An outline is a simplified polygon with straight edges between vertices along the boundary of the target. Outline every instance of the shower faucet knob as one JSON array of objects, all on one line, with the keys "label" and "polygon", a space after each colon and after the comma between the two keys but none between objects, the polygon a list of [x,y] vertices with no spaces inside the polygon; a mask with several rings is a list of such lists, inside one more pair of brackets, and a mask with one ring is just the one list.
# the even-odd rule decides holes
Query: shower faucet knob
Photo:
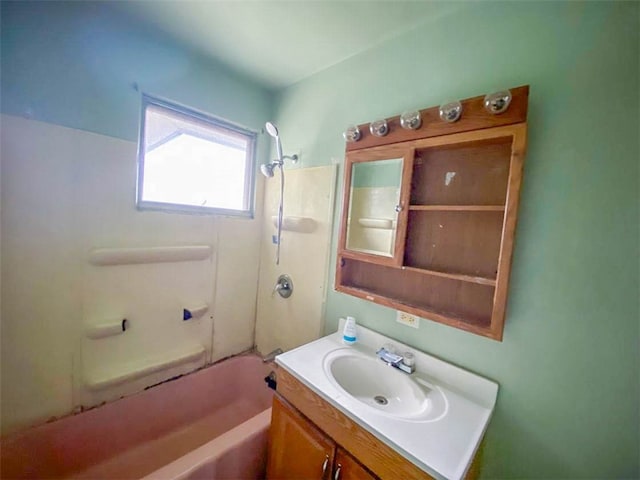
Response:
[{"label": "shower faucet knob", "polygon": [[283,274],[278,277],[277,282],[272,293],[273,296],[276,292],[283,298],[288,298],[292,295],[293,291],[293,284],[291,278],[287,274]]}]

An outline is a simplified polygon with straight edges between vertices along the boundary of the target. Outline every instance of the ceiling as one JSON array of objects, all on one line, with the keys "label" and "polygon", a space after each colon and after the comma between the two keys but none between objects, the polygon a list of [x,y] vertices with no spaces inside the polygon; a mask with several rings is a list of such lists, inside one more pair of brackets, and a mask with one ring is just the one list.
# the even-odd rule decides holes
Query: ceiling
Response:
[{"label": "ceiling", "polygon": [[180,44],[200,52],[225,64],[271,89],[278,89],[288,86],[426,22],[435,20],[459,8],[461,2],[409,1],[331,0],[321,1],[306,0],[292,1],[270,0],[251,1],[247,0],[225,1],[154,1],[137,0],[110,3],[114,8],[137,21],[159,30]]}]

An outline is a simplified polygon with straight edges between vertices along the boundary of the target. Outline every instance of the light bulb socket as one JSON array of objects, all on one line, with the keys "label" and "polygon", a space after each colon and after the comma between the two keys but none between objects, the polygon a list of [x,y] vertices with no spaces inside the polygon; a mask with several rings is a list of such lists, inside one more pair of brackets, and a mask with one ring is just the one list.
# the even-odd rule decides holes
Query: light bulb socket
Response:
[{"label": "light bulb socket", "polygon": [[386,119],[383,119],[375,121],[370,124],[370,130],[371,134],[377,137],[382,137],[386,135],[389,131],[388,125]]},{"label": "light bulb socket", "polygon": [[400,118],[400,123],[402,128],[409,130],[417,130],[421,125],[421,116],[419,111],[409,111],[403,113]]},{"label": "light bulb socket", "polygon": [[346,142],[350,143],[357,142],[361,137],[361,133],[357,125],[351,125],[353,126],[349,126],[343,133],[343,136]]},{"label": "light bulb socket", "polygon": [[503,113],[507,110],[511,102],[512,98],[511,92],[508,90],[503,90],[494,93],[488,94],[484,97],[484,106],[486,110],[490,113],[495,115]]},{"label": "light bulb socket", "polygon": [[461,103],[458,101],[454,101],[443,104],[439,107],[439,116],[442,121],[449,123],[453,123],[457,121],[461,118],[463,108]]}]

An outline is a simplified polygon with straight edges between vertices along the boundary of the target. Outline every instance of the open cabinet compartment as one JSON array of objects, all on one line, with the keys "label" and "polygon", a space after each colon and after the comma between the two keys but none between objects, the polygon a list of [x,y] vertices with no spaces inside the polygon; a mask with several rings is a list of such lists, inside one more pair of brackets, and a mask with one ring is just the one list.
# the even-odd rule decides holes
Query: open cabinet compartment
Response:
[{"label": "open cabinet compartment", "polygon": [[493,307],[494,286],[468,282],[434,275],[429,275],[413,270],[405,270],[387,266],[382,266],[367,262],[345,258],[341,266],[342,286],[345,292],[370,301],[442,322],[477,333],[490,329],[491,315]]},{"label": "open cabinet compartment", "polygon": [[336,276],[336,290],[377,303],[494,339],[502,341],[511,260],[512,256],[526,137],[526,95],[520,94],[519,116],[513,118],[513,124],[491,127],[490,121],[484,129],[477,118],[472,120],[478,129],[470,129],[468,124],[450,127],[454,133],[438,135],[425,133],[424,137],[404,141],[406,133],[400,133],[399,141],[394,143],[386,136],[382,145],[359,149],[349,143],[345,172],[345,197],[342,208],[348,209],[352,164],[381,159],[389,151],[393,151],[396,157],[403,156],[408,170],[402,177],[400,201],[398,207],[397,238],[402,239],[402,244],[395,250],[402,255],[393,259],[347,249],[343,240],[349,216],[344,210]]}]

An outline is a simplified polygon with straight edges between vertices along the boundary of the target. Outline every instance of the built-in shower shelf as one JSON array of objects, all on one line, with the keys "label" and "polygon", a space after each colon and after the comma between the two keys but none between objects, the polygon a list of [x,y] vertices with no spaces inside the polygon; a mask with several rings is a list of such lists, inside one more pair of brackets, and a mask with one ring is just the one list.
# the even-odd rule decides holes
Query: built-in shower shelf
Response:
[{"label": "built-in shower shelf", "polygon": [[366,228],[378,229],[389,230],[393,229],[395,221],[391,219],[379,218],[363,218],[358,218],[358,224],[363,227]]},{"label": "built-in shower shelf", "polygon": [[121,365],[120,369],[102,372],[94,372],[85,376],[84,384],[87,389],[92,390],[100,390],[136,380],[151,374],[164,370],[185,364],[202,360],[206,351],[203,346],[199,345],[181,351],[175,352],[159,358],[149,359],[145,362],[135,364]]},{"label": "built-in shower shelf", "polygon": [[124,333],[129,328],[129,323],[127,319],[110,319],[102,322],[85,326],[85,335],[87,338],[96,340]]},{"label": "built-in shower shelf", "polygon": [[[282,230],[303,233],[312,233],[315,229],[317,224],[315,220],[309,217],[295,216],[284,216],[282,223]],[[277,228],[278,224],[278,216],[272,216],[273,225]]]},{"label": "built-in shower shelf", "polygon": [[193,245],[188,246],[149,247],[141,248],[103,248],[91,250],[89,254],[89,262],[94,265],[103,266],[117,265],[140,264],[193,261],[204,260],[210,257],[213,249],[207,245]]}]

